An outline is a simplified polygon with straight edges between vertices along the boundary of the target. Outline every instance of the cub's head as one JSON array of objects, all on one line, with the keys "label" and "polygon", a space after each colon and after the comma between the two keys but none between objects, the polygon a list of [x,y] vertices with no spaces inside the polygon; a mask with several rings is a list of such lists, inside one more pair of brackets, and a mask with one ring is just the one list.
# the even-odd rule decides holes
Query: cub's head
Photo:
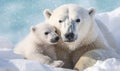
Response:
[{"label": "cub's head", "polygon": [[49,23],[51,25],[56,27],[61,33],[61,37],[64,42],[70,42],[68,43],[72,42],[76,41],[79,37],[79,40],[83,40],[90,30],[93,23],[93,17],[95,12],[96,11],[92,8],[88,10],[77,5],[71,4],[66,4],[68,5],[63,5],[59,7],[52,11],[53,10],[48,10],[47,8],[44,12],[44,15],[46,19]]},{"label": "cub's head", "polygon": [[39,40],[45,43],[50,44],[55,44],[59,41],[59,37],[57,33],[57,30],[53,27],[48,24],[44,23],[40,23],[42,24],[39,24],[31,28],[32,33],[34,34],[37,39],[38,40]]}]

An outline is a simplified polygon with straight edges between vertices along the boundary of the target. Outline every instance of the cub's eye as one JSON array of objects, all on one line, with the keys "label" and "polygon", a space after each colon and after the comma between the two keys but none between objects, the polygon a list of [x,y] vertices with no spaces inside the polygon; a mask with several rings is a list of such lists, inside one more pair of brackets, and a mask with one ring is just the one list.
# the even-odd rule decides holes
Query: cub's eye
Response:
[{"label": "cub's eye", "polygon": [[60,20],[59,19],[59,23],[62,23],[64,21]]},{"label": "cub's eye", "polygon": [[57,33],[57,30],[55,30],[55,33]]},{"label": "cub's eye", "polygon": [[46,35],[47,35],[50,33],[48,32],[43,33]]},{"label": "cub's eye", "polygon": [[80,21],[80,19],[76,19],[76,22],[79,23]]}]

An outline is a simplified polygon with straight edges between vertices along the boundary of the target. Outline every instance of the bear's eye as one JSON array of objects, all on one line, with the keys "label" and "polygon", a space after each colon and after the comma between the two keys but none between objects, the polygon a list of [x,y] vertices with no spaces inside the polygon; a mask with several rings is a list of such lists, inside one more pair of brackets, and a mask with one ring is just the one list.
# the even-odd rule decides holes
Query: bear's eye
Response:
[{"label": "bear's eye", "polygon": [[55,30],[55,33],[57,33],[57,30]]},{"label": "bear's eye", "polygon": [[48,32],[43,33],[46,35],[47,35],[50,33]]},{"label": "bear's eye", "polygon": [[76,22],[79,23],[80,21],[80,19],[76,19]]},{"label": "bear's eye", "polygon": [[60,20],[59,19],[59,23],[62,23],[64,21]]}]

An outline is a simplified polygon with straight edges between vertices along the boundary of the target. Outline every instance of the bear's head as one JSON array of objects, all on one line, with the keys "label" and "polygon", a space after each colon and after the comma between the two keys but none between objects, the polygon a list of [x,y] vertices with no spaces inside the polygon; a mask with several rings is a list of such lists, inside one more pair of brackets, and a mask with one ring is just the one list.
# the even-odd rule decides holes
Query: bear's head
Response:
[{"label": "bear's head", "polygon": [[95,10],[93,8],[89,9],[88,10],[77,5],[73,4],[65,4],[67,5],[63,5],[59,7],[52,11],[52,10],[47,9],[44,11],[44,15],[46,19],[46,21],[48,21],[50,25],[55,26],[61,33],[61,37],[64,42],[68,42],[70,43],[74,42],[79,39],[79,40],[83,41],[87,34],[87,36],[89,36],[88,33],[88,31],[89,33],[91,29],[94,21],[93,19],[94,13],[95,15]]},{"label": "bear's head", "polygon": [[44,23],[42,23],[35,26],[32,26],[31,29],[32,34],[36,37],[36,39],[40,41],[45,44],[56,44],[59,40],[59,36],[58,36],[56,28],[53,27],[48,24]]}]

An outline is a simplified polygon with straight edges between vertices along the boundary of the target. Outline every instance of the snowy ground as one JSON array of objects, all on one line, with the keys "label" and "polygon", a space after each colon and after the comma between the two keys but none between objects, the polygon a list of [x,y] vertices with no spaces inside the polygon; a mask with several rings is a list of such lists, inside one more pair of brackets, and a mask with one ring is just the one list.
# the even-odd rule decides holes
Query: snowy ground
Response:
[{"label": "snowy ground", "polygon": [[[72,70],[60,68],[57,68],[51,67],[47,65],[43,65],[38,63],[34,61],[26,60],[24,60],[22,56],[15,54],[14,54],[12,50],[14,46],[8,39],[4,37],[0,37],[0,71],[74,71]],[[120,33],[120,8],[116,8],[118,9],[113,10],[115,11],[103,13],[97,15],[96,17],[102,20],[107,26],[113,34],[116,40],[118,46],[120,46],[120,39],[119,41]],[[88,68],[83,71],[120,71],[120,61],[119,59],[111,58],[112,59],[108,59],[104,61],[97,61],[97,63],[91,67]],[[118,47],[118,51],[120,54],[119,49],[120,51],[120,47]]]},{"label": "snowy ground", "polygon": [[120,55],[120,7],[110,12],[101,13],[96,16],[96,17],[102,21],[102,23],[103,21],[105,25],[106,23],[106,25],[113,34],[113,36],[114,36],[118,47],[117,51]]}]

